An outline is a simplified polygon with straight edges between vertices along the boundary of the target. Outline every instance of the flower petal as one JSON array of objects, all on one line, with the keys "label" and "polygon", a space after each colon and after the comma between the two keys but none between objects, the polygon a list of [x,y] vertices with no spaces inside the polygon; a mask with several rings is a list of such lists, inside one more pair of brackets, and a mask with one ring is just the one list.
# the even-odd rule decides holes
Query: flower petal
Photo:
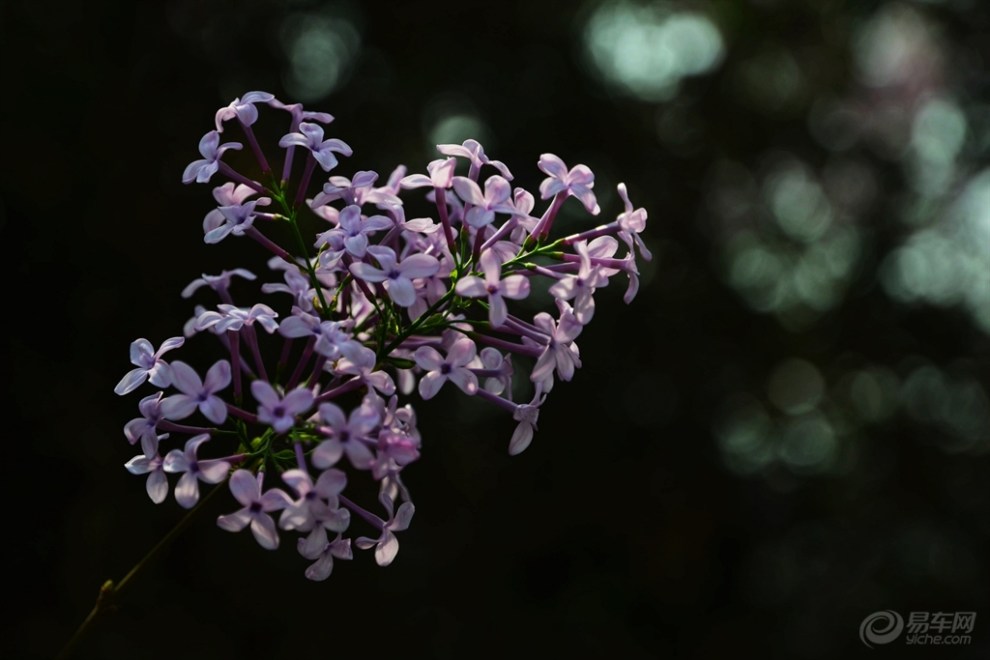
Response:
[{"label": "flower petal", "polygon": [[199,478],[206,483],[215,484],[219,483],[226,479],[231,466],[227,461],[212,459],[198,462],[200,473]]},{"label": "flower petal", "polygon": [[447,361],[452,365],[460,367],[468,364],[476,355],[476,345],[472,340],[466,337],[456,340],[449,350],[447,356]]},{"label": "flower petal", "polygon": [[367,263],[362,262],[360,263],[354,263],[349,266],[349,270],[355,277],[368,282],[381,282],[385,280],[387,275],[384,271]]},{"label": "flower petal", "polygon": [[210,392],[214,393],[227,387],[231,381],[231,364],[226,360],[219,360],[209,369],[203,382],[205,389]]},{"label": "flower petal", "polygon": [[150,473],[146,483],[146,490],[150,498],[154,503],[159,504],[163,502],[166,498],[168,493],[168,483],[166,475],[160,470],[155,470]]},{"label": "flower petal", "polygon": [[399,542],[393,533],[389,530],[385,530],[381,539],[376,546],[375,551],[375,559],[377,564],[382,567],[388,566],[394,559],[397,554],[399,547]]},{"label": "flower petal", "polygon": [[179,505],[187,509],[192,508],[199,501],[199,493],[198,480],[195,474],[186,471],[179,480],[175,489],[175,498]]},{"label": "flower petal", "polygon": [[447,379],[446,376],[441,375],[439,371],[430,371],[421,378],[418,388],[420,395],[424,400],[428,400],[434,397],[438,392]]},{"label": "flower petal", "polygon": [[466,203],[480,206],[484,206],[486,202],[481,190],[476,182],[466,177],[460,176],[455,176],[452,181],[453,188],[459,197]]},{"label": "flower petal", "polygon": [[335,439],[321,442],[312,453],[311,458],[313,465],[319,469],[323,469],[328,468],[336,464],[340,459],[343,453],[343,449],[340,442]]},{"label": "flower petal", "polygon": [[271,517],[265,514],[256,514],[251,518],[250,528],[255,539],[263,549],[274,550],[278,548],[279,542],[279,538],[274,521]]},{"label": "flower petal", "polygon": [[399,508],[392,523],[389,526],[390,529],[396,531],[401,531],[407,529],[410,524],[416,508],[412,502],[404,502]]},{"label": "flower petal", "polygon": [[242,509],[232,514],[218,516],[217,521],[218,526],[226,531],[235,532],[243,530],[251,521],[251,517],[246,508]]},{"label": "flower petal", "polygon": [[297,549],[301,556],[308,559],[314,559],[320,556],[329,547],[328,537],[324,528],[317,526],[304,538],[300,538],[297,543]]},{"label": "flower petal", "polygon": [[417,297],[415,288],[411,280],[406,277],[400,277],[393,279],[389,279],[387,287],[389,295],[395,303],[401,307],[411,307],[415,302]]},{"label": "flower petal", "polygon": [[567,176],[567,168],[563,161],[557,155],[550,153],[543,153],[538,160],[538,168],[549,176],[557,178],[563,178]]},{"label": "flower petal", "polygon": [[193,395],[199,394],[203,387],[203,383],[194,369],[184,362],[180,361],[175,361],[170,363],[169,367],[171,380],[174,387],[184,394]]},{"label": "flower petal", "polygon": [[148,370],[141,368],[137,368],[128,372],[115,387],[114,392],[119,395],[125,395],[136,389],[148,379]]},{"label": "flower petal", "polygon": [[300,415],[305,413],[312,407],[314,400],[313,392],[304,388],[297,388],[286,395],[282,401],[283,405],[288,413],[292,415]]},{"label": "flower petal", "polygon": [[169,473],[176,473],[187,472],[189,465],[185,453],[181,450],[177,449],[173,449],[164,457],[163,464],[163,469]]},{"label": "flower petal", "polygon": [[468,395],[473,395],[477,392],[478,386],[478,382],[477,377],[474,373],[467,369],[461,368],[454,368],[447,377]]},{"label": "flower petal", "polygon": [[510,440],[508,451],[510,455],[517,455],[525,450],[530,445],[533,438],[534,432],[533,426],[527,422],[523,421],[517,425]]},{"label": "flower petal", "polygon": [[488,294],[485,281],[478,277],[474,276],[467,276],[457,281],[455,288],[456,294],[466,297],[482,297]]},{"label": "flower petal", "polygon": [[258,379],[251,383],[251,390],[252,394],[261,407],[272,408],[278,405],[281,398],[269,382]]},{"label": "flower petal", "polygon": [[227,417],[227,407],[223,400],[216,396],[211,396],[199,404],[199,410],[204,416],[215,424],[220,425],[224,423]]},{"label": "flower petal", "polygon": [[315,485],[315,489],[321,497],[327,498],[338,495],[346,486],[347,480],[346,475],[343,471],[336,469],[327,469],[319,476]]},{"label": "flower petal", "polygon": [[195,398],[185,394],[177,394],[164,398],[161,403],[161,413],[164,418],[170,420],[180,420],[190,416],[196,410],[198,403]]},{"label": "flower petal", "polygon": [[500,290],[503,297],[515,300],[519,300],[528,297],[530,290],[530,282],[529,278],[523,275],[511,275],[502,280]]},{"label": "flower petal", "polygon": [[506,321],[508,314],[507,307],[501,295],[495,294],[489,295],[489,320],[492,327],[496,328],[502,326]]},{"label": "flower petal", "polygon": [[246,507],[250,505],[258,499],[260,495],[260,485],[258,480],[249,470],[239,469],[232,474],[229,481],[229,487],[232,494],[237,501]]},{"label": "flower petal", "polygon": [[435,275],[439,270],[440,264],[437,258],[431,255],[423,254],[414,254],[402,261],[399,268],[404,276],[410,278],[429,277]]}]

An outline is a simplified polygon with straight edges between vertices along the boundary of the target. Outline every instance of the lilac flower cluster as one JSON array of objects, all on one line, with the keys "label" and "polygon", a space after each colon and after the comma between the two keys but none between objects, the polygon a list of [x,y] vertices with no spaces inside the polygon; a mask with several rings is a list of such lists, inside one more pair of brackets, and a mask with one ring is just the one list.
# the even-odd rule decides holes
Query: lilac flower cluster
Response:
[{"label": "lilac flower cluster", "polygon": [[[400,472],[419,457],[421,440],[410,396],[432,399],[447,384],[500,408],[517,423],[508,445],[509,454],[519,454],[531,444],[541,408],[557,380],[570,381],[581,362],[576,340],[595,314],[595,293],[621,272],[628,280],[624,301],[631,302],[638,289],[637,257],[652,258],[640,237],[648,214],[632,206],[623,183],[617,187],[625,208],[613,222],[551,240],[555,220],[565,200],[574,196],[591,215],[599,215],[592,171],[582,164],[569,169],[555,154],[543,154],[537,165],[546,176],[538,191],[548,207],[537,216],[535,195],[511,184],[513,174],[474,140],[437,146],[441,157],[427,164],[425,173],[409,174],[399,165],[383,183],[376,172],[358,171],[351,177],[329,176],[314,197],[308,194],[317,168],[330,173],[351,150],[345,142],[324,135],[332,116],[280,102],[270,93],[250,92],[217,112],[214,127],[199,142],[201,158],[187,165],[182,181],[208,183],[218,175],[227,180],[212,190],[217,206],[202,220],[206,244],[247,236],[270,253],[271,277],[259,288],[273,303],[234,301],[232,282],[258,278],[243,267],[196,279],[181,293],[186,299],[205,287],[216,293],[215,307],[197,306],[182,335],[167,339],[158,347],[143,337],[130,345],[131,369],[114,390],[123,396],[149,383],[156,391],[143,397],[123,433],[141,452],[125,465],[132,474],[146,475],[147,493],[156,504],[168,498],[170,475],[178,475],[173,497],[185,509],[197,505],[202,484],[226,483],[240,508],[216,521],[226,531],[249,529],[262,548],[277,549],[282,534],[296,532],[298,553],[312,562],[304,574],[313,581],[327,579],[335,560],[352,558],[352,519],[372,531],[353,540],[358,549],[373,549],[378,565],[389,565],[399,549],[395,533],[408,527],[415,509]],[[276,175],[252,128],[264,108],[285,113],[289,128],[279,142],[281,171]],[[215,335],[223,355],[203,372],[168,355],[196,336]],[[345,495],[349,479],[370,477],[377,485],[379,513]],[[223,160],[227,152],[244,149],[241,142],[225,141],[224,131],[236,126],[256,161],[237,169]],[[543,286],[554,302],[552,310],[527,315],[525,300]],[[435,209],[435,217],[407,218],[403,195]],[[319,226],[314,238],[304,239],[303,222]],[[280,245],[272,236],[288,233],[291,245]]]}]

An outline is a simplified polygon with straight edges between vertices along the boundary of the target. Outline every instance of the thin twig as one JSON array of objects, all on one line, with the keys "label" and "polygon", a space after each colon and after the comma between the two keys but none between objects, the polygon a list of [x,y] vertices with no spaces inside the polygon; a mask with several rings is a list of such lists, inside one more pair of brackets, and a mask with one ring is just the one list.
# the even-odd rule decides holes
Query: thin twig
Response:
[{"label": "thin twig", "polygon": [[75,648],[89,630],[101,616],[114,610],[120,595],[133,581],[145,566],[185,529],[196,515],[216,493],[223,489],[218,487],[213,489],[192,509],[117,583],[112,580],[106,580],[101,587],[95,605],[57,656],[58,660],[65,660],[70,657]]}]

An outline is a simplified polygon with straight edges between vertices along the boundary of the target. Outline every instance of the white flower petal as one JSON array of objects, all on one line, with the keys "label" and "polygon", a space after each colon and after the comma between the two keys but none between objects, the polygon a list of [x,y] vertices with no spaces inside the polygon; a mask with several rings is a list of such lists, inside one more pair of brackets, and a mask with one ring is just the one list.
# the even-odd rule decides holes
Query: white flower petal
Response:
[{"label": "white flower petal", "polygon": [[399,546],[399,542],[393,533],[389,530],[385,530],[381,539],[375,549],[375,559],[377,564],[382,567],[388,566],[394,559],[398,552]]}]

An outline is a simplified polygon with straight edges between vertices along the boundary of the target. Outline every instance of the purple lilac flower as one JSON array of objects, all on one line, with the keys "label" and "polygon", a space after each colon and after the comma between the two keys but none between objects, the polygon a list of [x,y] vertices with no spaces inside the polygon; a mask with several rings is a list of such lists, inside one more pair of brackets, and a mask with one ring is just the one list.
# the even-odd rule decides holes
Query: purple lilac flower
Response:
[{"label": "purple lilac flower", "polygon": [[328,113],[315,111],[306,111],[301,103],[286,104],[275,98],[268,103],[271,107],[288,111],[291,116],[292,125],[296,126],[304,121],[317,122],[327,124],[333,121],[334,117]]},{"label": "purple lilac flower", "polygon": [[506,179],[498,175],[493,175],[486,180],[484,194],[476,182],[466,177],[453,177],[453,187],[455,191],[465,203],[471,205],[465,216],[465,222],[472,227],[480,228],[490,224],[494,221],[496,213],[512,214],[515,210],[510,198],[512,193],[511,186]]},{"label": "purple lilac flower", "polygon": [[455,289],[458,294],[467,297],[487,297],[489,306],[489,319],[492,327],[499,327],[504,324],[508,316],[507,308],[503,298],[518,300],[526,298],[530,291],[530,283],[527,277],[520,275],[510,275],[504,279],[501,278],[501,262],[493,250],[489,250],[482,253],[480,260],[481,269],[485,276],[484,279],[474,276],[468,276],[461,279],[457,282]]},{"label": "purple lilac flower", "polygon": [[359,537],[354,541],[358,548],[365,549],[375,548],[375,559],[377,564],[382,567],[387,566],[393,561],[398,552],[399,544],[394,532],[407,529],[415,512],[415,508],[412,502],[404,502],[393,516],[391,508],[391,500],[382,497],[383,503],[388,504],[389,520],[383,523],[380,536],[376,539],[365,537]]},{"label": "purple lilac flower", "polygon": [[[626,304],[630,304],[637,294],[639,286],[639,275],[638,268],[635,258],[635,254],[631,251],[622,259],[612,259],[618,248],[618,242],[610,236],[601,236],[588,243],[588,254],[606,283],[609,277],[619,272],[625,272],[629,280],[629,284],[623,296],[623,300]],[[610,263],[619,267],[615,268],[604,265],[606,263]]]},{"label": "purple lilac flower", "polygon": [[166,499],[168,492],[168,481],[163,469],[163,460],[158,451],[159,439],[166,439],[168,435],[156,436],[142,435],[141,440],[142,454],[134,457],[125,464],[125,468],[132,474],[136,475],[149,474],[146,483],[146,492],[154,503],[159,504]]},{"label": "purple lilac flower", "polygon": [[353,339],[351,335],[345,330],[345,324],[341,322],[323,320],[319,317],[294,306],[292,315],[286,318],[280,325],[278,329],[280,335],[289,338],[311,337],[315,340],[314,351],[334,361],[342,356],[347,356],[354,360],[358,352],[364,346]]},{"label": "purple lilac flower", "polygon": [[260,380],[256,380],[251,383],[252,394],[259,404],[258,413],[258,422],[270,425],[277,434],[283,434],[293,427],[297,416],[305,414],[312,407],[314,399],[313,393],[309,389],[297,388],[281,396],[270,383]]},{"label": "purple lilac flower", "polygon": [[279,522],[281,528],[288,530],[310,531],[317,527],[337,532],[343,532],[349,526],[350,514],[346,509],[339,508],[338,495],[346,488],[347,478],[344,472],[334,467],[321,472],[315,483],[308,471],[298,469],[288,470],[282,474],[283,480],[299,497],[283,510]]},{"label": "purple lilac flower", "polygon": [[513,419],[518,422],[509,443],[508,451],[510,455],[517,455],[525,451],[531,443],[536,429],[539,415],[539,403],[535,404],[520,404],[513,413]]},{"label": "purple lilac flower", "polygon": [[191,282],[183,290],[180,295],[184,298],[190,298],[201,286],[208,286],[219,293],[223,296],[228,290],[234,276],[241,277],[250,281],[256,280],[256,276],[251,272],[243,268],[236,268],[230,271],[226,270],[222,271],[220,275],[213,276],[205,274]]},{"label": "purple lilac flower", "polygon": [[419,381],[419,394],[426,400],[433,398],[445,382],[449,380],[467,394],[474,395],[478,388],[477,376],[467,366],[476,356],[476,347],[473,341],[467,338],[461,338],[451,346],[445,359],[436,349],[429,346],[422,346],[415,351],[415,360],[418,366],[427,371]]},{"label": "purple lilac flower", "polygon": [[419,459],[420,439],[418,434],[411,433],[403,429],[382,427],[378,435],[378,442],[374,461],[371,465],[372,476],[377,480],[382,480],[390,473],[398,472],[398,469]]},{"label": "purple lilac flower", "polygon": [[337,374],[356,376],[360,381],[387,396],[393,395],[396,386],[391,376],[385,370],[377,369],[378,361],[375,352],[359,343],[355,344],[350,352],[339,359],[334,366],[334,370]]},{"label": "purple lilac flower", "polygon": [[368,248],[368,253],[376,259],[381,267],[377,267],[365,262],[351,264],[350,270],[353,275],[367,282],[384,282],[387,291],[392,300],[401,307],[411,307],[416,300],[416,292],[412,279],[429,277],[439,272],[440,264],[436,257],[426,254],[414,254],[399,262],[393,250],[387,247],[372,246]]},{"label": "purple lilac flower", "polygon": [[291,504],[291,499],[282,489],[274,488],[262,493],[264,472],[260,472],[255,476],[249,470],[239,469],[230,476],[230,491],[234,497],[243,507],[234,513],[218,516],[217,525],[226,531],[237,532],[250,525],[251,532],[258,543],[264,548],[270,550],[277,549],[280,541],[274,521],[269,513],[283,509]]},{"label": "purple lilac flower", "polygon": [[230,331],[239,331],[245,326],[259,324],[266,332],[271,333],[278,329],[277,314],[272,308],[261,303],[257,303],[250,308],[240,308],[230,304],[219,304],[216,311],[205,311],[199,315],[196,325],[197,330],[209,329],[216,333],[220,334]]},{"label": "purple lilac flower", "polygon": [[223,424],[227,416],[227,408],[225,402],[215,393],[227,387],[231,381],[231,369],[229,361],[221,360],[210,367],[204,380],[186,363],[177,361],[170,365],[172,384],[180,393],[165,398],[161,403],[161,410],[166,419],[179,420],[186,418],[198,409],[208,419],[216,424]]},{"label": "purple lilac flower", "polygon": [[559,300],[574,300],[573,306],[576,319],[583,325],[587,325],[591,320],[595,312],[594,294],[596,287],[602,286],[607,283],[607,277],[603,276],[598,266],[592,266],[588,245],[584,240],[575,244],[575,248],[581,258],[578,273],[571,275],[566,275],[549,288],[549,293]]},{"label": "purple lilac flower", "polygon": [[548,390],[544,388],[541,382],[537,382],[534,395],[529,404],[517,404],[493,393],[483,390],[478,391],[482,398],[488,400],[498,406],[509,411],[518,423],[509,442],[508,451],[510,455],[516,455],[524,451],[531,444],[537,425],[540,407],[546,399]]},{"label": "purple lilac flower", "polygon": [[334,466],[345,453],[356,469],[367,469],[374,457],[369,445],[375,442],[371,435],[381,422],[381,416],[374,406],[364,402],[347,417],[339,406],[330,402],[319,405],[319,418],[323,425],[319,430],[330,437],[320,443],[313,452],[311,458],[315,467],[322,469]]},{"label": "purple lilac flower", "polygon": [[219,207],[205,217],[203,225],[204,233],[204,242],[208,244],[216,244],[231,234],[235,236],[242,236],[253,226],[254,218],[258,215],[255,210],[256,206],[260,205],[264,206],[270,203],[269,197]]},{"label": "purple lilac flower", "polygon": [[192,337],[200,331],[196,327],[196,325],[198,318],[206,309],[203,305],[197,304],[194,308],[193,316],[186,321],[183,326],[183,335],[187,338]]},{"label": "purple lilac flower", "polygon": [[292,338],[311,337],[317,340],[323,339],[324,335],[323,320],[319,317],[297,307],[294,307],[290,316],[283,320],[278,329],[279,334],[285,337]]},{"label": "purple lilac flower", "polygon": [[218,171],[220,158],[227,149],[241,149],[243,145],[237,142],[219,143],[220,138],[219,131],[212,130],[203,136],[199,144],[199,149],[202,159],[195,160],[186,167],[182,176],[182,181],[187,184],[192,182],[205,183]]},{"label": "purple lilac flower", "polygon": [[[155,502],[168,498],[167,472],[181,473],[174,494],[179,504],[189,509],[200,500],[199,482],[218,483],[230,476],[230,490],[242,508],[216,520],[223,530],[240,531],[249,526],[259,545],[275,550],[282,530],[299,534],[298,552],[311,562],[305,574],[311,580],[323,580],[332,572],[334,560],[352,558],[351,539],[341,537],[355,515],[377,530],[377,538],[358,536],[354,545],[372,551],[379,566],[393,562],[399,545],[395,533],[407,527],[415,510],[400,472],[419,457],[422,442],[410,404],[399,404],[417,390],[423,399],[433,398],[447,381],[509,413],[516,424],[507,449],[517,455],[531,445],[541,408],[556,379],[568,381],[582,364],[575,340],[593,317],[596,291],[621,272],[630,282],[624,298],[629,303],[639,286],[636,257],[652,258],[640,236],[646,226],[646,210],[633,207],[623,183],[617,188],[625,210],[612,222],[545,243],[567,197],[577,197],[591,214],[599,214],[593,174],[584,164],[571,168],[553,154],[543,154],[537,165],[548,176],[539,186],[542,200],[553,200],[539,214],[530,191],[511,187],[509,168],[489,158],[476,140],[436,146],[443,157],[429,162],[424,173],[408,175],[405,165],[395,167],[382,187],[377,173],[366,170],[325,179],[320,192],[311,200],[307,191],[317,164],[327,173],[337,166],[340,154],[352,155],[344,141],[326,138],[321,125],[334,119],[281,101],[266,92],[248,92],[216,113],[216,128],[199,141],[201,158],[186,166],[182,180],[206,182],[217,172],[230,180],[212,189],[217,205],[203,220],[204,242],[216,243],[230,235],[248,235],[275,257],[269,260],[273,280],[260,283],[261,293],[290,293],[292,312],[283,318],[270,307],[251,300],[236,300],[230,291],[233,277],[256,279],[249,270],[223,271],[219,276],[201,276],[181,292],[188,298],[203,285],[212,287],[220,299],[212,311],[198,305],[183,329],[185,337],[208,329],[231,355],[211,366],[203,379],[185,362],[164,363],[161,355],[184,340],[171,338],[156,353],[145,339],[132,344],[133,370],[115,388],[127,394],[146,381],[175,393],[159,392],[140,400],[140,417],[130,420],[123,429],[130,444],[141,443],[142,453],[126,464],[131,473],[147,475],[146,490]],[[292,120],[278,143],[285,148],[281,180],[273,175],[251,126],[259,119],[259,102],[289,112]],[[316,246],[316,257],[295,252],[262,232],[257,218],[293,225],[304,205],[328,225],[297,247]],[[221,159],[226,150],[243,148],[220,140],[225,121],[237,120],[271,189],[238,173]],[[378,482],[385,520],[345,496],[345,464]],[[509,312],[506,300],[523,300],[533,291],[547,291],[555,301],[558,314]],[[407,218],[400,192],[427,187],[426,199],[436,205],[430,217]],[[239,453],[216,459],[198,460],[197,451],[210,438],[231,442]],[[513,370],[524,369],[535,392],[527,404],[511,401]],[[185,446],[160,457],[158,430],[185,435]],[[264,472],[277,469],[292,492],[263,489]],[[276,193],[289,209],[286,218],[264,209]],[[301,176],[293,171],[293,155],[298,147],[309,150]],[[217,428],[176,423],[198,411]],[[475,319],[463,315],[473,307],[487,308],[487,318]],[[282,345],[270,380],[264,367],[277,359],[267,348]],[[254,397],[245,408],[242,403],[245,379]],[[467,176],[455,176],[461,158],[469,162]],[[356,408],[341,408],[351,396],[364,396]],[[219,395],[233,381],[232,403]],[[255,324],[281,338],[259,337]],[[362,212],[366,203],[378,208],[369,216]],[[498,171],[481,179],[487,165]],[[629,248],[619,257],[620,240]]]},{"label": "purple lilac flower", "polygon": [[448,156],[454,156],[467,158],[471,164],[471,171],[475,178],[482,165],[487,164],[495,167],[505,179],[510,181],[514,178],[505,164],[500,161],[489,159],[480,143],[473,139],[467,139],[461,145],[451,144],[436,145],[438,150],[441,154]]},{"label": "purple lilac flower", "polygon": [[[317,244],[328,241],[332,247],[331,251],[338,256],[344,251],[358,259],[363,258],[366,253],[369,242],[369,236],[375,232],[393,227],[393,223],[388,217],[377,215],[368,217],[361,214],[360,206],[350,205],[341,210],[338,217],[338,226],[322,234]],[[330,254],[331,259],[336,255]]]},{"label": "purple lilac flower", "polygon": [[453,157],[448,158],[431,161],[427,166],[428,176],[421,174],[415,174],[407,176],[401,179],[400,184],[403,189],[413,189],[421,187],[432,187],[442,189],[449,189],[452,185],[457,160]]},{"label": "purple lilac flower", "polygon": [[210,439],[210,434],[201,434],[193,437],[187,441],[183,450],[175,449],[169,452],[164,458],[163,467],[166,472],[173,473],[182,473],[175,489],[175,497],[180,506],[188,509],[193,507],[199,501],[199,480],[211,484],[221,483],[226,477],[231,466],[229,462],[219,459],[198,460],[197,455],[199,446]]},{"label": "purple lilac flower", "polygon": [[393,395],[389,399],[387,406],[381,399],[377,403],[381,409],[381,413],[383,417],[383,426],[406,435],[418,447],[421,441],[417,426],[415,411],[410,403],[400,407],[398,403],[398,397]]},{"label": "purple lilac flower", "polygon": [[531,380],[535,382],[542,380],[555,370],[561,380],[568,381],[572,379],[575,370],[581,363],[573,341],[581,333],[583,326],[566,303],[558,301],[558,307],[560,311],[560,320],[555,322],[551,316],[543,311],[534,317],[534,323],[547,337],[547,342],[531,373]]},{"label": "purple lilac flower", "polygon": [[[306,111],[300,103],[289,104],[285,104],[274,98],[269,104],[270,106],[288,111],[291,117],[290,131],[296,132],[301,123],[306,122],[316,122],[328,124],[334,120],[333,116],[327,113],[320,112]],[[291,144],[287,147],[283,167],[282,180],[289,180],[292,168],[295,146]]]},{"label": "purple lilac flower", "polygon": [[396,194],[392,192],[386,187],[373,187],[379,176],[373,171],[358,171],[351,180],[342,176],[332,176],[324,186],[322,192],[313,199],[311,206],[315,207],[324,205],[336,200],[341,200],[348,205],[355,205],[359,207],[367,203],[386,208],[401,206],[402,202]]},{"label": "purple lilac flower", "polygon": [[531,215],[535,205],[535,198],[531,193],[522,188],[516,188],[513,193],[513,203],[515,211],[512,217],[513,224],[510,236],[513,242],[517,244],[522,244],[527,236],[532,233],[538,223],[538,219]]},{"label": "purple lilac flower", "polygon": [[153,439],[157,438],[157,425],[163,418],[161,411],[161,404],[163,392],[159,391],[155,394],[144,397],[139,403],[139,411],[142,416],[131,420],[124,427],[124,435],[132,445],[143,439],[146,435]]},{"label": "purple lilac flower", "polygon": [[157,352],[147,339],[140,338],[131,343],[130,350],[130,361],[136,368],[128,372],[115,387],[115,393],[119,395],[125,395],[136,389],[147,380],[152,384],[163,389],[170,384],[168,370],[168,364],[160,358],[164,353],[184,345],[184,337],[173,337],[163,342]]},{"label": "purple lilac flower", "polygon": [[435,223],[430,217],[415,218],[408,220],[404,220],[404,212],[397,208],[396,215],[402,215],[402,219],[398,223],[404,231],[425,234],[433,234],[442,228],[442,224]]},{"label": "purple lilac flower", "polygon": [[624,204],[624,212],[618,216],[617,221],[620,228],[619,235],[626,243],[632,252],[634,244],[646,261],[652,261],[652,255],[639,235],[645,230],[647,218],[647,212],[644,208],[635,209],[629,199],[625,183],[619,183],[617,187],[618,192]]},{"label": "purple lilac flower", "polygon": [[305,576],[312,581],[324,581],[329,577],[332,571],[334,558],[346,560],[351,560],[353,556],[350,539],[343,539],[339,534],[335,540],[330,542],[324,528],[315,528],[307,538],[299,539],[297,547],[299,552],[304,558],[317,560],[305,570]]},{"label": "purple lilac flower", "polygon": [[349,156],[353,153],[351,148],[341,140],[334,138],[324,140],[324,131],[322,127],[314,123],[304,122],[299,124],[299,131],[286,134],[279,140],[279,146],[283,147],[294,146],[301,146],[310,151],[314,158],[324,171],[330,171],[339,163],[334,153],[339,153]]},{"label": "purple lilac flower", "polygon": [[485,379],[483,386],[486,390],[494,394],[500,394],[507,389],[511,389],[511,380],[513,373],[512,363],[508,354],[504,355],[497,349],[490,347],[485,347],[479,352],[478,359],[482,369],[489,375]]},{"label": "purple lilac flower", "polygon": [[569,170],[561,159],[554,154],[546,153],[539,158],[538,167],[549,176],[540,184],[541,199],[548,199],[559,193],[564,192],[579,199],[590,214],[597,215],[601,212],[592,189],[594,184],[594,175],[588,167],[582,164],[577,165]]},{"label": "purple lilac flower", "polygon": [[266,92],[254,91],[246,93],[243,97],[237,98],[229,105],[217,111],[215,118],[216,132],[223,132],[223,123],[235,117],[245,126],[251,126],[258,120],[258,113],[254,103],[269,103],[275,99],[274,95]]}]

